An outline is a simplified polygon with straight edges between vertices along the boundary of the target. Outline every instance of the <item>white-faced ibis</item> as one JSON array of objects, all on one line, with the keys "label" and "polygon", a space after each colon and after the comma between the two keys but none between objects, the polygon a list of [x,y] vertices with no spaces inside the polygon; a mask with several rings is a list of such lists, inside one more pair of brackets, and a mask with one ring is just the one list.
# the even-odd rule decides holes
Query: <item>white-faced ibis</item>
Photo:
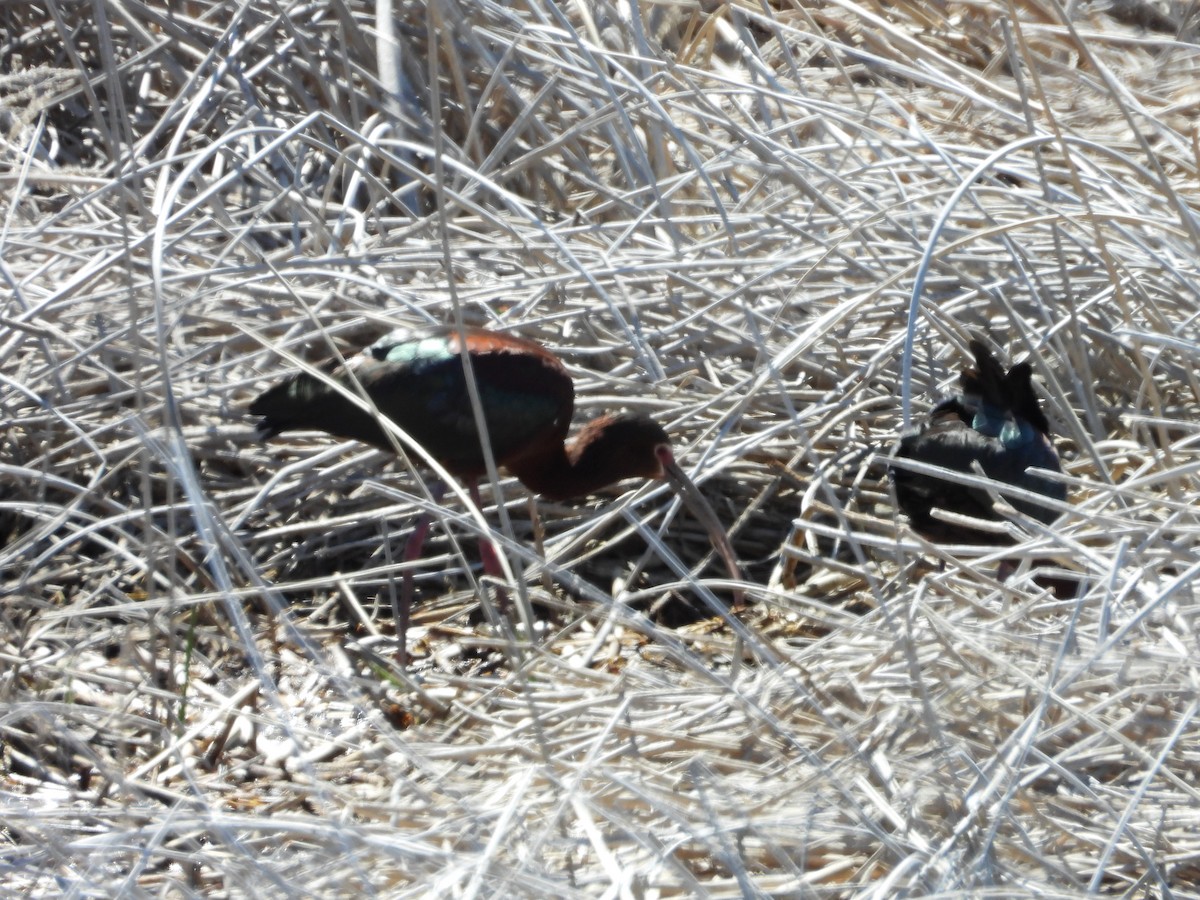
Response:
[{"label": "white-faced ibis", "polygon": [[[910,459],[958,472],[973,473],[976,462],[1003,496],[1005,483],[1061,502],[1066,499],[1066,485],[1028,470],[1032,468],[1061,472],[1059,459],[1049,438],[1049,424],[1033,389],[1029,362],[1017,363],[1006,372],[980,340],[970,340],[970,348],[975,360],[975,368],[961,371],[959,393],[938,404],[923,423],[902,434],[892,456],[897,459]],[[897,466],[890,467],[899,507],[908,517],[914,530],[931,540],[949,543],[998,543],[995,533],[953,524],[931,515],[935,508],[983,519],[999,519],[989,492]],[[1037,502],[1013,496],[1007,498],[1017,510],[1049,525],[1058,517],[1058,511]]]},{"label": "white-faced ibis", "polygon": [[[375,415],[357,406],[338,386],[352,394],[364,393],[374,407],[419,444],[450,473],[465,482],[478,506],[477,481],[487,470],[468,390],[462,354],[465,342],[494,459],[532,491],[554,500],[578,497],[627,478],[670,479],[709,534],[735,581],[741,578],[730,542],[711,507],[676,463],[666,431],[646,416],[631,414],[603,416],[584,425],[573,441],[566,442],[574,405],[574,386],[560,359],[535,342],[481,329],[436,328],[419,332],[395,331],[342,364],[330,363],[324,369],[325,379],[301,372],[261,394],[249,407],[250,414],[263,417],[258,430],[264,439],[292,429],[317,430],[393,451],[395,445]],[[406,636],[413,591],[411,570],[404,568],[397,629],[402,659],[406,652]],[[431,519],[423,515],[405,547],[404,560],[416,560]],[[486,540],[480,547],[486,572],[501,576],[494,548]]]}]

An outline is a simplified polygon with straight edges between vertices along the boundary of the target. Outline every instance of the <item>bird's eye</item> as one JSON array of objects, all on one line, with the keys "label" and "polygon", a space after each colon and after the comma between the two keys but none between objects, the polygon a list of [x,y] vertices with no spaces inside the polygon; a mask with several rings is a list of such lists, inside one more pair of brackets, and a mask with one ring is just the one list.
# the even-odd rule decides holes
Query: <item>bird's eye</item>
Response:
[{"label": "bird's eye", "polygon": [[664,474],[666,469],[674,465],[675,463],[673,452],[669,444],[659,444],[654,447],[654,455],[660,466],[660,477]]}]

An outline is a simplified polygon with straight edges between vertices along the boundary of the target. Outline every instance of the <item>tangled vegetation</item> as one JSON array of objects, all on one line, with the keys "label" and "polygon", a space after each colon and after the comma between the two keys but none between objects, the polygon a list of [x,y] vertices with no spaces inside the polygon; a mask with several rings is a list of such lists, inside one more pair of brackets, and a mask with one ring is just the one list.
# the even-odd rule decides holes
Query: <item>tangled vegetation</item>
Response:
[{"label": "tangled vegetation", "polygon": [[[0,9],[0,273],[0,874],[13,895],[441,896],[1200,897],[1198,661],[1200,358],[1200,55],[1189,3],[690,1],[613,5],[593,0],[247,3],[210,0],[50,3]],[[583,502],[535,502],[511,479],[486,486],[481,517],[455,496],[434,507],[410,464],[357,444],[301,434],[261,444],[245,406],[268,382],[397,327],[450,321],[514,332],[554,347],[575,376],[578,416],[619,408],[653,413],[673,435],[678,457],[726,522],[745,571],[743,612],[703,531],[659,484],[627,483]],[[919,539],[896,513],[880,461],[903,426],[952,386],[974,332],[1033,367],[1063,460],[1071,507],[1051,526],[1019,519],[1004,526],[1015,546],[946,549]],[[411,667],[397,667],[390,609],[405,532],[423,508],[437,513],[433,544],[420,562]],[[516,573],[505,610],[477,576],[476,540],[488,527]],[[1058,598],[1034,579],[1047,568],[1081,583],[1079,597]]]}]

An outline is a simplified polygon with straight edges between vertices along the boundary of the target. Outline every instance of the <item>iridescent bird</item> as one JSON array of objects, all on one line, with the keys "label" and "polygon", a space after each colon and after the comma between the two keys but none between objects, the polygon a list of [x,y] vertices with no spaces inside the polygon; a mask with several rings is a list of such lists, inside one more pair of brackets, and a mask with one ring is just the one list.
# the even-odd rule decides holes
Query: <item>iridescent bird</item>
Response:
[{"label": "iridescent bird", "polygon": [[[961,371],[959,393],[938,404],[923,423],[901,435],[891,459],[907,459],[963,473],[973,473],[976,462],[987,477],[998,483],[997,492],[1004,496],[1003,484],[1011,485],[1060,502],[1066,499],[1066,485],[1029,470],[1061,471],[1059,458],[1050,440],[1048,422],[1032,386],[1032,367],[1025,361],[1005,371],[979,339],[969,341],[975,361],[975,368]],[[907,515],[914,530],[931,540],[949,543],[998,543],[996,533],[947,522],[934,516],[931,510],[940,509],[982,519],[1000,519],[988,492],[892,464],[890,469],[899,508]],[[1013,495],[1005,498],[1018,510],[1048,525],[1060,515],[1054,508]]]},{"label": "iridescent bird", "polygon": [[[462,350],[468,354],[494,460],[532,491],[555,501],[582,496],[628,478],[669,479],[707,530],[734,580],[742,579],[732,547],[713,510],[676,462],[665,430],[645,415],[629,414],[603,416],[584,425],[572,442],[566,440],[574,408],[574,385],[563,364],[554,354],[532,341],[482,329],[437,328],[416,332],[398,329],[344,362],[326,364],[323,379],[302,372],[267,390],[249,405],[249,413],[262,418],[258,430],[264,439],[292,429],[319,430],[335,436],[354,439],[390,451],[396,446],[376,415],[350,398],[364,393],[376,410],[398,426],[453,475],[465,482],[475,503],[479,505],[477,482],[487,468],[468,389]],[[413,590],[411,569],[405,567],[397,620],[398,641],[404,658]],[[405,562],[418,558],[431,518],[422,515],[405,547]],[[494,548],[486,540],[480,544],[485,571],[499,578],[502,573]]]}]

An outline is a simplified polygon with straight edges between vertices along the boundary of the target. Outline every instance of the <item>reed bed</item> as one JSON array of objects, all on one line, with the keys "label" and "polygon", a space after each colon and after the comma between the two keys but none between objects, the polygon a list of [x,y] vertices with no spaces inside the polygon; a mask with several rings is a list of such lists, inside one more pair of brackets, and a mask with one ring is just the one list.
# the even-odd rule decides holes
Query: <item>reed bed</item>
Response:
[{"label": "reed bed", "polygon": [[[1,10],[0,443],[0,881],[15,895],[610,897],[1200,897],[1197,618],[1200,250],[1199,53],[1191,4],[682,2],[619,7],[597,2],[240,4],[146,2]],[[511,479],[485,486],[482,516],[455,495],[433,505],[410,461],[308,433],[260,444],[245,406],[267,383],[401,326],[465,322],[520,334],[555,348],[576,378],[577,416],[630,408],[654,414],[730,530],[746,579],[731,585],[703,534],[660,485],[628,483],[578,503],[535,502]],[[1006,524],[1015,546],[945,549],[918,539],[894,510],[882,461],[899,430],[952,387],[974,331],[1034,364],[1071,492],[1058,522]],[[407,670],[397,666],[390,610],[405,534],[420,510],[436,512],[435,539],[415,568],[420,595]],[[504,610],[479,575],[476,541],[486,528],[515,573]],[[1033,579],[1047,568],[1081,583],[1079,597],[1060,600]]]}]

